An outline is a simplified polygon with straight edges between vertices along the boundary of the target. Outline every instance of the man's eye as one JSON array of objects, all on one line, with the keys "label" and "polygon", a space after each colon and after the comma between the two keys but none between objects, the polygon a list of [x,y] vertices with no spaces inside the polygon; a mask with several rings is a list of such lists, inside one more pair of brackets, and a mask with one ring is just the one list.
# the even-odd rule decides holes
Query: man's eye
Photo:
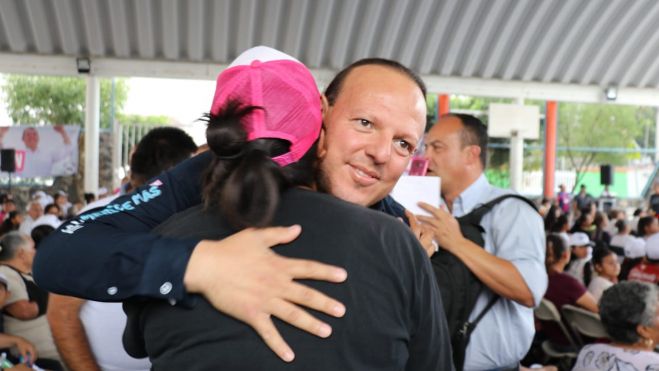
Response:
[{"label": "man's eye", "polygon": [[369,128],[373,126],[373,123],[368,120],[364,119],[358,119],[358,122],[361,126]]},{"label": "man's eye", "polygon": [[394,141],[395,146],[404,152],[409,154],[413,153],[414,149],[412,145],[408,142],[404,140],[400,139]]}]

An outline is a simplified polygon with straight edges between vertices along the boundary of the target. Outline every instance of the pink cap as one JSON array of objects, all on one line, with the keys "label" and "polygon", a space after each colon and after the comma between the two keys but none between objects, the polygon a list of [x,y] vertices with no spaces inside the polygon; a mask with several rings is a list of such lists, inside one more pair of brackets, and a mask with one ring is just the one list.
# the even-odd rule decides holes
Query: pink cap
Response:
[{"label": "pink cap", "polygon": [[291,143],[289,152],[273,158],[281,167],[296,162],[307,152],[319,136],[322,121],[320,92],[310,71],[299,61],[277,50],[260,45],[244,52],[225,70],[218,76],[215,94],[210,112],[215,115],[231,100],[240,102],[246,106],[254,106],[263,108],[251,112],[244,123],[249,141],[264,138],[272,138],[285,140]]}]

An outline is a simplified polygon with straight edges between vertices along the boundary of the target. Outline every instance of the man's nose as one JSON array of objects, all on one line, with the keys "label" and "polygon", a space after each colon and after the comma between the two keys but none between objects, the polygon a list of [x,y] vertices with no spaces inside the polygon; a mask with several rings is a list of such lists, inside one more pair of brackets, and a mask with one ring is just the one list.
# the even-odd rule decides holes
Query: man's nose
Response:
[{"label": "man's nose", "polygon": [[391,155],[393,138],[390,136],[383,133],[378,133],[372,137],[369,143],[366,151],[369,156],[373,158],[374,162],[377,164],[381,164],[386,163],[389,159]]}]

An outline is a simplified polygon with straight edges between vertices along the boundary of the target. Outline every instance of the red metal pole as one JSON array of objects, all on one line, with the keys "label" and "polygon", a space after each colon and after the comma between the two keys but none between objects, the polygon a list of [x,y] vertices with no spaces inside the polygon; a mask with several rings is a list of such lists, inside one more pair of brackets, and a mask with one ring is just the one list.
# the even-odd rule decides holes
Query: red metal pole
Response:
[{"label": "red metal pole", "polygon": [[546,101],[545,138],[545,147],[544,170],[543,178],[544,180],[544,186],[543,193],[544,197],[551,198],[555,196],[555,168],[557,139],[557,108],[558,106],[556,101]]},{"label": "red metal pole", "polygon": [[447,94],[439,94],[438,97],[438,116],[441,116],[450,112],[450,96]]}]

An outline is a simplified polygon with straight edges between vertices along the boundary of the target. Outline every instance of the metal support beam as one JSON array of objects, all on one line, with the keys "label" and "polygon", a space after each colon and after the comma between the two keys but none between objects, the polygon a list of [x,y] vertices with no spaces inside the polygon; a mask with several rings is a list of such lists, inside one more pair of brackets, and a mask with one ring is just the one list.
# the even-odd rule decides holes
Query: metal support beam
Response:
[{"label": "metal support beam", "polygon": [[[619,87],[617,99],[613,102],[606,102],[603,97],[603,88],[595,85],[587,85],[515,81],[422,75],[429,92],[445,92],[472,96],[520,98],[538,100],[550,100],[571,102],[639,105],[659,107],[659,89]],[[181,62],[175,62],[160,60],[147,60],[100,58],[92,58],[95,76],[108,77],[144,77],[175,78],[215,80],[218,73],[228,66],[220,64]],[[0,73],[7,73],[74,76],[78,74],[74,57],[0,53]],[[323,69],[311,69],[321,91],[338,71]]]},{"label": "metal support beam", "polygon": [[85,125],[85,157],[84,180],[84,190],[98,195],[99,181],[99,146],[100,118],[100,81],[98,77],[93,75],[88,75],[86,83]]}]

